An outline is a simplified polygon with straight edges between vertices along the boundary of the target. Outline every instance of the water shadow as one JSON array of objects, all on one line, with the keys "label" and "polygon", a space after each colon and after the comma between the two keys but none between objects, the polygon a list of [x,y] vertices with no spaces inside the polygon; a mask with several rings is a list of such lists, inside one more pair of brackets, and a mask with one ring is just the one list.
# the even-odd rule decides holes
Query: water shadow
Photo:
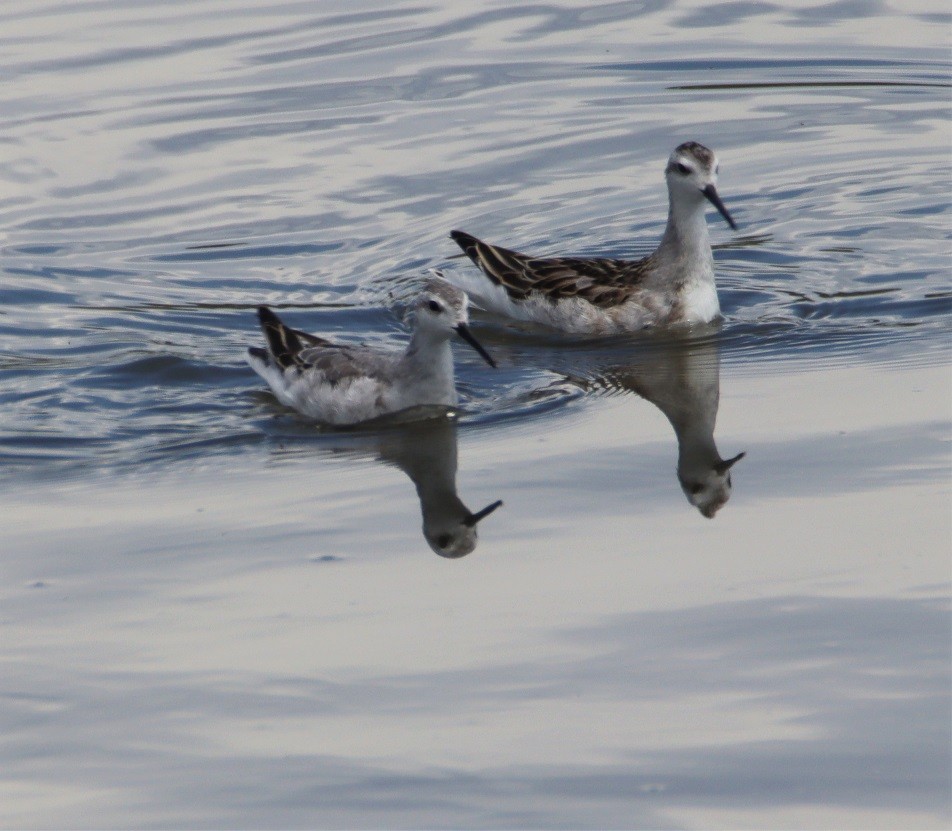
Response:
[{"label": "water shadow", "polygon": [[721,457],[714,435],[719,404],[720,382],[719,341],[714,335],[701,338],[667,337],[641,342],[625,360],[598,369],[589,377],[571,379],[587,390],[615,393],[633,393],[655,405],[666,417],[674,430],[678,446],[677,479],[688,501],[705,517],[713,518],[732,496],[731,468],[746,455],[743,451],[728,458]]},{"label": "water shadow", "polygon": [[472,552],[478,544],[477,524],[503,504],[499,499],[473,513],[458,496],[456,480],[458,465],[457,425],[454,419],[441,418],[402,424],[379,435],[379,459],[402,470],[414,484],[420,502],[423,535],[431,549],[441,557],[460,558]]},{"label": "water shadow", "polygon": [[[478,524],[502,505],[502,500],[496,500],[473,512],[462,500],[457,491],[458,453],[458,428],[455,412],[442,407],[417,407],[365,423],[358,428],[320,435],[320,454],[336,457],[347,456],[357,459],[371,459],[401,470],[413,482],[420,504],[423,536],[430,548],[441,557],[457,559],[473,552],[478,544]],[[312,452],[315,435],[302,435],[304,443],[282,441],[280,453],[299,455]]]}]

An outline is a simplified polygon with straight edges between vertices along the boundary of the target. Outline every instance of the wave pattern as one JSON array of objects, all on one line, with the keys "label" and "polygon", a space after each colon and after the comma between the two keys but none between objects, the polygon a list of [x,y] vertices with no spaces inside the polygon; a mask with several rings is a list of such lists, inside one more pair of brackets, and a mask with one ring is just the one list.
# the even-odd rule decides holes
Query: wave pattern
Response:
[{"label": "wave pattern", "polygon": [[[929,47],[934,17],[874,10],[857,18],[855,4],[821,6],[808,16],[770,6],[719,4],[684,12],[681,4],[658,1],[638,4],[539,5],[468,12],[453,4],[398,4],[365,11],[292,3],[264,12],[256,3],[179,5],[110,3],[109,38],[103,36],[98,5],[9,3],[3,13],[3,102],[6,160],[1,165],[0,441],[3,458],[30,466],[58,458],[84,463],[135,459],[164,447],[173,456],[190,434],[225,442],[254,430],[258,388],[241,354],[257,338],[251,310],[260,303],[296,308],[303,326],[329,335],[397,346],[403,334],[390,306],[429,267],[463,268],[446,231],[461,226],[500,243],[539,251],[636,257],[652,247],[666,216],[661,169],[670,147],[686,138],[702,138],[722,155],[722,193],[743,228],[736,238],[712,228],[725,322],[719,341],[725,370],[774,374],[777,362],[910,364],[948,360],[948,64],[944,46]],[[579,393],[553,369],[585,351],[532,333],[517,336],[495,321],[477,321],[512,362],[489,383],[463,358],[459,377],[475,420],[539,419]],[[807,41],[763,59],[763,38],[782,40],[805,25],[851,42],[850,57],[832,58]],[[872,22],[890,24],[889,14],[900,15],[899,42],[883,44]],[[684,55],[674,58],[652,38],[678,30]],[[598,347],[607,366],[632,347],[627,341]],[[751,42],[717,38],[740,27]],[[692,53],[693,38],[704,39],[704,58]]]}]

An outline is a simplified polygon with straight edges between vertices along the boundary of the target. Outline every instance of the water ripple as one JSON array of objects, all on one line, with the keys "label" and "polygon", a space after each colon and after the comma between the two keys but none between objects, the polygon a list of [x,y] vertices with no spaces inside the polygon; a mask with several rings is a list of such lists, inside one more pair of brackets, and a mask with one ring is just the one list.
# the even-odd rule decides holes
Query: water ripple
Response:
[{"label": "water ripple", "polygon": [[[501,243],[537,252],[639,257],[651,249],[665,221],[662,164],[674,141],[701,137],[719,149],[722,193],[743,227],[737,236],[711,225],[725,322],[718,338],[724,371],[771,374],[790,366],[933,363],[947,358],[949,215],[945,126],[949,115],[947,56],[931,47],[897,51],[861,46],[845,57],[794,49],[765,57],[737,45],[695,56],[625,46],[628,27],[680,26],[687,34],[747,23],[782,28],[798,25],[799,14],[766,4],[719,4],[688,12],[660,0],[639,5],[608,3],[469,11],[399,5],[384,11],[251,13],[224,21],[204,6],[191,8],[182,22],[141,29],[130,19],[116,21],[126,40],[62,39],[41,60],[25,46],[44,11],[7,14],[11,49],[3,66],[18,85],[6,113],[11,157],[0,166],[0,178],[20,188],[2,199],[4,280],[0,295],[0,368],[10,380],[2,396],[5,443],[21,461],[72,457],[87,462],[184,449],[180,433],[201,432],[226,445],[255,422],[257,383],[240,356],[258,338],[252,311],[260,302],[295,311],[301,326],[334,337],[398,348],[405,338],[397,320],[401,298],[429,268],[469,269],[445,234],[460,225]],[[504,358],[504,369],[490,377],[464,357],[459,370],[469,425],[527,423],[584,409],[589,381],[639,348],[640,341],[582,342],[479,318],[480,335]],[[95,13],[73,5],[45,4],[62,26],[87,35],[99,26]],[[834,3],[811,12],[832,33],[851,18]],[[605,39],[606,48],[564,50],[581,32]],[[907,18],[909,37],[931,23]]]}]

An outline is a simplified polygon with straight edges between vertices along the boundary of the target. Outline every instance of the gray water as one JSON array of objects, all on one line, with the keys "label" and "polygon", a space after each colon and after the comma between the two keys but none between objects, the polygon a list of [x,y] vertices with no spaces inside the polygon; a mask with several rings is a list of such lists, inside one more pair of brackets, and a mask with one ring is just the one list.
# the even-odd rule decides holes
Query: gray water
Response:
[{"label": "gray water", "polygon": [[[950,15],[946,2],[719,3],[665,2],[472,3],[8,2],[0,10],[0,489],[0,823],[3,827],[474,828],[948,827],[952,770],[950,651],[950,183]],[[574,339],[477,315],[473,329],[501,363],[494,372],[464,345],[455,353],[463,407],[457,418],[347,431],[324,430],[280,408],[242,358],[260,339],[253,308],[267,302],[298,327],[341,340],[398,348],[406,339],[400,302],[428,268],[471,269],[447,235],[452,227],[529,252],[639,256],[652,248],[665,222],[664,163],[674,145],[693,138],[719,152],[721,192],[741,231],[710,218],[724,323],[693,335]],[[745,450],[713,519],[702,515],[678,481]],[[479,524],[475,550],[459,559],[437,556],[439,534],[497,498],[505,504]]]}]

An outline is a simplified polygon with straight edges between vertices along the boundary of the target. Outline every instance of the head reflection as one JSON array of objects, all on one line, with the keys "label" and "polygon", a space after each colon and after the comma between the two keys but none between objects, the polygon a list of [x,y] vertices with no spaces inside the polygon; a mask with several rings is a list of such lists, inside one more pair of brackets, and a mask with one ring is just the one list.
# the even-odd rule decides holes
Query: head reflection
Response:
[{"label": "head reflection", "polygon": [[457,438],[455,421],[448,418],[437,418],[398,425],[385,431],[380,441],[380,458],[402,470],[413,482],[420,502],[423,535],[431,549],[438,555],[448,558],[460,558],[472,552],[478,543],[477,525],[503,504],[500,499],[473,513],[458,496],[456,483],[457,466]]},{"label": "head reflection", "polygon": [[742,452],[728,460],[720,460],[710,465],[704,464],[699,469],[682,463],[684,453],[680,454],[677,474],[680,485],[689,502],[697,508],[706,518],[713,518],[719,509],[729,500],[732,490],[732,481],[729,468],[746,455]]},{"label": "head reflection", "polygon": [[731,468],[745,456],[743,452],[726,459],[722,458],[716,445],[714,433],[719,403],[719,348],[714,332],[702,338],[667,338],[657,341],[647,341],[630,362],[603,372],[595,383],[599,386],[634,392],[660,409],[673,427],[678,445],[677,479],[687,500],[705,517],[713,518],[732,496]]}]

